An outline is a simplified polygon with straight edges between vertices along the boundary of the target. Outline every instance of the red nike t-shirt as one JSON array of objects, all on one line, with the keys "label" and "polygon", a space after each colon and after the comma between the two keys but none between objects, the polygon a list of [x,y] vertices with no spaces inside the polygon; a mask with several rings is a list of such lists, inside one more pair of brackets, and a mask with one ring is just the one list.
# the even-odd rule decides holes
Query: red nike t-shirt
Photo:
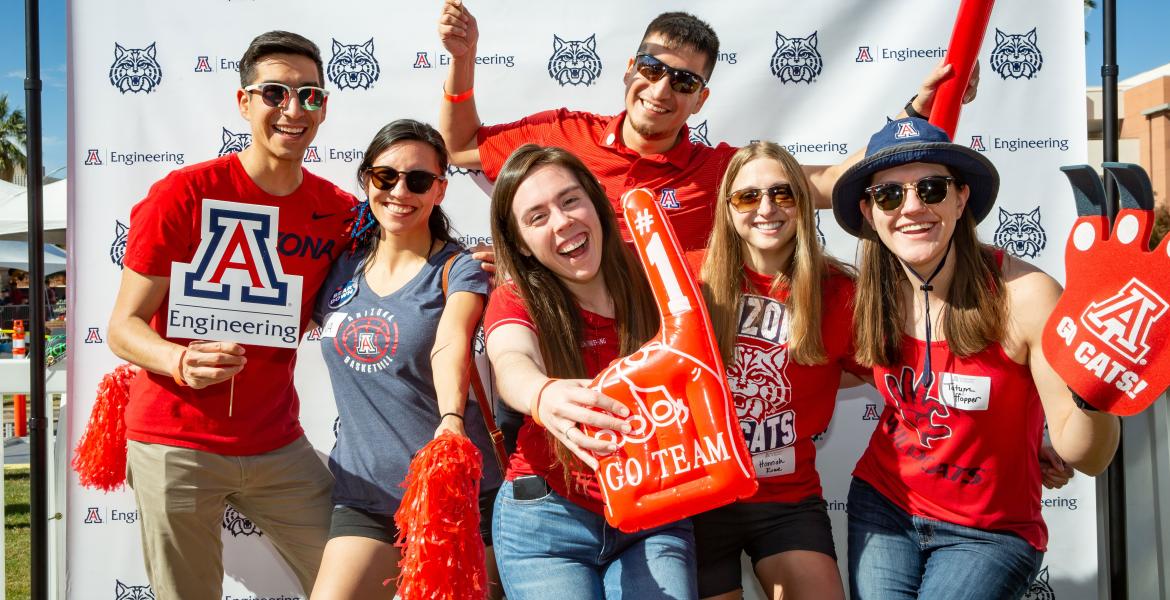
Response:
[{"label": "red nike t-shirt", "polygon": [[[516,450],[511,454],[505,479],[509,481],[524,475],[538,475],[545,479],[549,486],[560,495],[597,514],[603,514],[604,502],[595,473],[590,470],[572,471],[569,475],[569,485],[566,485],[564,467],[558,463],[545,429],[534,422],[531,417],[526,415],[517,436]],[[581,350],[587,377],[592,378],[619,357],[620,345],[615,319],[580,310],[584,322]],[[489,338],[493,331],[502,325],[517,324],[527,327],[540,335],[514,285],[509,283],[494,290],[485,312],[485,339]]]},{"label": "red nike t-shirt", "polygon": [[[284,274],[301,276],[300,324],[302,331],[309,320],[314,299],[334,259],[349,247],[347,225],[355,199],[330,183],[304,170],[302,186],[288,196],[274,196],[261,190],[247,174],[235,153],[173,172],[152,186],[146,198],[133,207],[124,266],[147,276],[171,277],[171,263],[191,263],[202,238],[201,218],[204,199],[278,207],[276,249]],[[178,386],[170,376],[141,371],[132,381],[125,416],[129,440],[191,448],[226,455],[255,455],[279,448],[300,437],[299,402],[293,382],[296,349],[246,345],[247,366],[234,378],[234,385],[228,381],[200,390]],[[166,337],[169,293],[149,323],[161,336]],[[188,339],[170,339],[184,346]],[[233,413],[228,417],[230,399]]]}]

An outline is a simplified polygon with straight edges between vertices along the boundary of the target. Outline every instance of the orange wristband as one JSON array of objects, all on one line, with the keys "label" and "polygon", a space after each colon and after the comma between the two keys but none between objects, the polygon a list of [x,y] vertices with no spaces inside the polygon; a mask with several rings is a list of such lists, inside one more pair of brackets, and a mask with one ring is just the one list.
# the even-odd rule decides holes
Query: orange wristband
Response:
[{"label": "orange wristband", "polygon": [[474,88],[472,87],[458,94],[448,94],[444,88],[444,99],[452,103],[461,103],[473,98]]},{"label": "orange wristband", "polygon": [[539,408],[543,393],[550,385],[559,380],[554,378],[549,378],[542,386],[531,403],[530,407],[531,417],[538,426],[545,427],[539,416]]},{"label": "orange wristband", "polygon": [[179,359],[173,368],[171,373],[174,380],[180,387],[186,387],[189,385],[185,380],[182,374],[182,364],[188,349],[183,348]]}]

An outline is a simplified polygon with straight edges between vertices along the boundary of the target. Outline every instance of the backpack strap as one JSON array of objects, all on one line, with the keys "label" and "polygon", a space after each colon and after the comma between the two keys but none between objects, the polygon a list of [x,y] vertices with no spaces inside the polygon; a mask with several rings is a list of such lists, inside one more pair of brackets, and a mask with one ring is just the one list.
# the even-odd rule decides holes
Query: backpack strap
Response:
[{"label": "backpack strap", "polygon": [[[494,417],[494,411],[490,400],[485,391],[479,374],[474,356],[469,359],[470,383],[480,409],[493,449],[496,460],[502,474],[506,472],[507,458],[507,453],[504,443],[504,434],[499,428]],[[442,274],[441,285],[444,298],[448,297],[448,285],[450,269],[460,253],[455,252],[446,260]]]}]

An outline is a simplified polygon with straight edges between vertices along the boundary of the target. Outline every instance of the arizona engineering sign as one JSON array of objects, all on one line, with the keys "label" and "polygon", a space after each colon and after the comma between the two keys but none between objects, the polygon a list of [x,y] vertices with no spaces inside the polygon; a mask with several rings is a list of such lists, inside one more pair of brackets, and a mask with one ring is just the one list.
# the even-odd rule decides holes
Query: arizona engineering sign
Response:
[{"label": "arizona engineering sign", "polygon": [[[95,0],[70,3],[70,199],[69,332],[72,344],[67,448],[74,447],[89,413],[98,380],[118,363],[104,343],[132,206],[168,171],[248,147],[250,135],[235,106],[239,58],[251,37],[270,29],[296,30],[317,42],[326,64],[330,111],[305,159],[307,168],[354,192],[354,169],[375,130],[394,118],[411,117],[435,123],[449,59],[434,33],[438,7],[433,3],[396,5],[392,36],[381,21],[353,17],[385,14],[384,3],[362,0],[331,10],[309,0],[213,0],[195,5],[126,0],[116,11]],[[690,139],[709,144],[774,139],[808,164],[834,164],[865,145],[871,133],[902,107],[946,46],[959,0],[933,1],[780,3],[752,0],[726,6],[691,0],[664,4],[606,0],[534,4],[468,0],[480,26],[475,98],[484,123],[499,123],[560,106],[614,115],[622,108],[623,73],[648,21],[664,10],[687,10],[710,22],[723,40],[707,103],[691,120]],[[996,162],[1003,179],[996,217],[984,221],[980,234],[1058,276],[1063,273],[1061,247],[1076,215],[1059,165],[1085,162],[1083,14],[1075,3],[1000,3],[993,12],[980,56],[984,71],[977,101],[965,108],[956,138]],[[175,265],[171,295],[186,298],[174,321],[183,330],[226,329],[238,337],[252,333],[300,345],[296,380],[306,435],[324,455],[333,444],[335,413],[317,336],[289,329],[283,307],[299,305],[300,284],[280,272],[277,255],[326,251],[292,232],[277,233],[277,215],[253,206],[225,206],[212,200],[204,207],[203,224],[210,234],[191,265]],[[68,597],[115,600],[148,594],[130,491],[105,494],[79,488],[70,473],[66,507]],[[1052,534],[1042,577],[1031,592],[1037,597],[1076,598],[1096,596],[1095,492],[1092,480],[1079,475],[1067,488],[1044,495],[1044,514]],[[831,426],[818,441],[818,462],[841,557],[845,556],[845,502],[850,472],[882,410],[875,394],[843,392]],[[237,515],[224,517],[225,598],[295,598],[304,596],[270,545]],[[445,207],[464,240],[489,241],[487,184],[476,171],[452,169]],[[818,223],[829,251],[852,260],[856,244],[825,212]],[[965,385],[939,401],[940,410],[962,410]],[[656,189],[656,197],[667,212],[681,205],[675,189]],[[228,313],[235,299],[247,300],[264,316]],[[354,331],[355,356],[361,348],[361,331]]]}]

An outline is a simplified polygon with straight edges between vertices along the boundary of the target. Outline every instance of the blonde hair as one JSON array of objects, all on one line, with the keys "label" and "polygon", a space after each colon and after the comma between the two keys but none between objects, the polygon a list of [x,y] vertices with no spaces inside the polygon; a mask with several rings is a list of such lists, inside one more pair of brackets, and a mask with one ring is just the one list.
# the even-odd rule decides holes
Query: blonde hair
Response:
[{"label": "blonde hair", "polygon": [[823,310],[823,282],[829,276],[831,268],[851,277],[852,271],[842,263],[825,255],[816,236],[815,215],[809,183],[797,161],[783,148],[773,142],[752,142],[734,154],[721,181],[713,228],[701,270],[702,288],[724,362],[731,362],[739,329],[740,307],[746,284],[743,242],[733,226],[728,203],[734,180],[745,165],[756,159],[773,160],[781,165],[789,182],[797,207],[795,247],[791,261],[774,277],[769,293],[788,281],[790,292],[785,303],[789,317],[789,356],[799,364],[810,365],[824,363],[827,357],[821,333]]}]

